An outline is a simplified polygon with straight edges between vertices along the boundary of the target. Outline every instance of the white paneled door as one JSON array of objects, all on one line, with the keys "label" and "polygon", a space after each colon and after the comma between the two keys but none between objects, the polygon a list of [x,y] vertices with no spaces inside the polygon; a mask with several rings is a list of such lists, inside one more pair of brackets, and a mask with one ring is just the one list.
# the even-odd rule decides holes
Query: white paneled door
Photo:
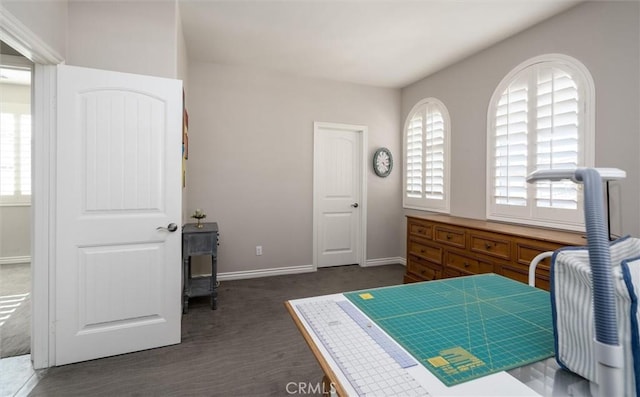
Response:
[{"label": "white paneled door", "polygon": [[58,106],[55,243],[55,319],[55,365],[59,365],[173,344],[180,343],[181,299],[181,247],[179,226],[181,222],[181,159],[182,83],[176,80],[67,66],[58,66]]},{"label": "white paneled door", "polygon": [[363,147],[366,140],[366,127],[329,123],[315,123],[314,134],[314,240],[315,263],[319,267],[353,264],[364,264],[364,221],[366,206],[363,199],[364,193]]}]

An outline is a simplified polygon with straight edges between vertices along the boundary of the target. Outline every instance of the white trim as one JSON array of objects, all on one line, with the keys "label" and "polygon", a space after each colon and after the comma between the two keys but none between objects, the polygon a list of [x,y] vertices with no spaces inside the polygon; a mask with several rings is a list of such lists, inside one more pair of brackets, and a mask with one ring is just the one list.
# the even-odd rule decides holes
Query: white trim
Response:
[{"label": "white trim", "polygon": [[32,184],[33,191],[31,208],[32,214],[31,247],[32,259],[32,315],[31,328],[32,336],[31,356],[35,369],[46,368],[55,362],[55,347],[52,323],[54,320],[50,313],[55,313],[55,279],[49,276],[55,274],[55,209],[56,145],[56,107],[57,67],[53,65],[44,65],[36,64],[32,89],[36,94],[32,96],[34,105]]},{"label": "white trim", "polygon": [[[316,272],[318,270],[312,265],[303,265],[301,266],[283,267],[277,268],[242,271],[218,273],[217,278],[218,281],[224,281],[248,279],[266,277]],[[406,267],[406,259],[402,257],[391,257],[387,258],[369,259],[362,267],[371,267],[394,264],[400,264]],[[210,274],[202,274],[198,276],[210,276]]]},{"label": "white trim", "polygon": [[12,257],[0,257],[0,265],[9,264],[17,264],[30,263],[31,261],[31,257],[29,256],[14,256]]},{"label": "white trim", "polygon": [[387,258],[368,259],[363,267],[371,267],[385,265],[396,264],[400,264],[404,266],[406,266],[406,259],[401,257],[390,257],[388,258]]},{"label": "white trim", "polygon": [[31,222],[32,292],[31,339],[31,359],[35,369],[45,368],[54,362],[55,355],[52,329],[49,315],[54,309],[54,282],[49,276],[54,271],[53,251],[55,219],[51,209],[55,207],[55,186],[52,182],[55,178],[56,90],[56,69],[54,65],[64,62],[63,58],[0,4],[0,39],[34,63],[34,75],[32,81],[33,144]]},{"label": "white trim", "polygon": [[359,249],[357,255],[357,264],[361,266],[365,266],[366,259],[367,227],[367,188],[368,145],[368,126],[323,122],[314,122],[313,134],[314,138],[313,181],[313,225],[312,236],[313,240],[312,244],[313,248],[312,252],[313,258],[313,269],[316,271],[318,262],[317,230],[318,226],[318,201],[316,195],[317,187],[318,183],[316,170],[320,165],[318,164],[319,158],[315,155],[316,149],[316,136],[320,128],[341,129],[351,130],[361,134],[361,175],[360,198],[360,205],[361,213],[359,229],[359,239],[358,243]]},{"label": "white trim", "polygon": [[218,273],[217,278],[218,281],[238,280],[265,277],[294,274],[307,273],[316,271],[316,268],[312,265],[306,265],[302,266],[284,267],[277,268],[230,272]]},{"label": "white trim", "polygon": [[41,64],[58,64],[64,61],[63,57],[29,29],[19,20],[8,11],[0,3],[0,39],[14,49],[33,62]]},{"label": "white trim", "polygon": [[31,202],[17,202],[13,203],[7,202],[0,202],[0,207],[29,207],[31,206]]}]

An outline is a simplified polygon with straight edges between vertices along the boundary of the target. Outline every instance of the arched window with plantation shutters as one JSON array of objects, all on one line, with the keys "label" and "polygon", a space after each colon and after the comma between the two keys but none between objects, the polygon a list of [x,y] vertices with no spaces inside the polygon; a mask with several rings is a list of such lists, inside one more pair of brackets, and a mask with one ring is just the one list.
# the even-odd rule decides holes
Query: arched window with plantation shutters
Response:
[{"label": "arched window with plantation shutters", "polygon": [[404,136],[404,190],[403,203],[405,208],[411,208],[442,212],[449,212],[449,163],[450,155],[449,150],[450,140],[449,136],[450,126],[449,116],[446,108],[442,102],[434,98],[427,98],[417,103],[410,112],[405,123]]},{"label": "arched window with plantation shutters", "polygon": [[583,230],[582,195],[577,185],[569,181],[526,183],[526,175],[538,169],[574,169],[578,167],[593,166],[594,150],[594,87],[592,78],[587,70],[578,60],[562,55],[553,54],[533,58],[520,65],[507,75],[497,87],[490,101],[488,112],[487,167],[487,219],[556,227],[573,230]]}]

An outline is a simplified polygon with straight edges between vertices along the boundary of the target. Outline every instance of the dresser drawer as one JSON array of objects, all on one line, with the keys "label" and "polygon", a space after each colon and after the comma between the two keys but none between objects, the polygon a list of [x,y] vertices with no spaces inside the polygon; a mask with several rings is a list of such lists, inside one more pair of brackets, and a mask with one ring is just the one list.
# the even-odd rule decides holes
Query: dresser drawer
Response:
[{"label": "dresser drawer", "polygon": [[190,256],[201,255],[210,255],[217,256],[217,233],[213,232],[203,232],[201,233],[187,233],[183,234],[182,250],[184,251],[184,255]]},{"label": "dresser drawer", "polygon": [[[528,266],[535,257],[542,252],[553,251],[561,247],[560,245],[546,242],[524,239],[515,239],[515,260],[519,263]],[[550,267],[550,258],[547,258],[539,264],[548,268]]]},{"label": "dresser drawer", "polygon": [[408,219],[408,234],[411,235],[429,240],[431,240],[433,235],[433,226],[431,223],[416,221],[418,220]]},{"label": "dresser drawer", "polygon": [[413,256],[410,256],[407,266],[408,273],[418,276],[421,280],[435,280],[441,278],[442,270],[442,266],[429,262]]},{"label": "dresser drawer", "polygon": [[438,264],[442,263],[442,247],[428,245],[422,242],[419,242],[415,240],[409,240],[408,245],[408,253],[415,255],[421,258],[429,260]]},{"label": "dresser drawer", "polygon": [[443,273],[443,278],[450,278],[475,275],[475,273],[463,270],[457,269],[458,268],[445,267]]},{"label": "dresser drawer", "polygon": [[489,255],[503,259],[510,260],[510,240],[507,238],[500,235],[487,233],[487,234],[476,232],[470,232],[470,250],[473,252]]},{"label": "dresser drawer", "polygon": [[434,239],[435,241],[450,245],[461,248],[465,248],[466,244],[466,234],[464,229],[453,228],[449,227],[445,227],[437,225],[435,226]]},{"label": "dresser drawer", "polygon": [[410,273],[406,273],[403,278],[403,282],[404,284],[425,281],[425,280],[419,278]]},{"label": "dresser drawer", "polygon": [[[520,265],[503,264],[497,273],[509,278],[519,281],[526,284],[528,283],[528,268]],[[550,282],[549,269],[542,267],[538,267],[536,270],[536,275],[535,286],[542,289],[549,290]]]},{"label": "dresser drawer", "polygon": [[468,273],[474,274],[485,273],[493,272],[493,267],[490,263],[471,258],[449,251],[445,254],[445,265],[447,268],[451,268]]}]

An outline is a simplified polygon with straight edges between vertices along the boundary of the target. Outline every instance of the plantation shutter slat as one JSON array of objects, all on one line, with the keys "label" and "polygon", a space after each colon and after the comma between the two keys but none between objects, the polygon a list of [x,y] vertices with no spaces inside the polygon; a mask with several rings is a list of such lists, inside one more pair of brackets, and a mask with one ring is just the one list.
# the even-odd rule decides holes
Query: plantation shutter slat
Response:
[{"label": "plantation shutter slat", "polygon": [[12,196],[16,194],[15,183],[16,166],[15,157],[15,148],[16,144],[15,127],[15,118],[13,114],[3,113],[0,116],[0,196]]},{"label": "plantation shutter slat", "polygon": [[422,132],[423,116],[417,113],[411,120],[408,126],[407,133],[406,166],[406,192],[407,196],[417,198],[422,197],[422,155],[423,151]]},{"label": "plantation shutter slat", "polygon": [[30,115],[9,113],[0,113],[0,197],[3,203],[28,203],[31,192],[31,119]]},{"label": "plantation shutter slat", "polygon": [[426,131],[425,164],[425,198],[434,199],[440,200],[444,199],[444,121],[442,113],[434,106],[427,106],[426,124],[425,127]]},{"label": "plantation shutter slat", "polygon": [[526,188],[527,160],[528,118],[528,87],[525,81],[516,81],[508,87],[499,99],[496,114],[496,133],[494,151],[494,199],[497,204],[521,206],[526,205],[527,193]]},{"label": "plantation shutter slat", "polygon": [[[537,80],[536,126],[537,130],[536,158],[535,169],[577,168],[579,164],[579,94],[577,85],[568,73],[557,68],[546,67],[539,70]],[[539,183],[536,186],[536,194],[535,205],[539,207],[570,209],[577,209],[579,192],[576,184],[564,181]]]},{"label": "plantation shutter slat", "polygon": [[27,196],[31,195],[31,115],[21,115],[20,120],[20,137],[19,160],[19,187],[20,195]]}]

